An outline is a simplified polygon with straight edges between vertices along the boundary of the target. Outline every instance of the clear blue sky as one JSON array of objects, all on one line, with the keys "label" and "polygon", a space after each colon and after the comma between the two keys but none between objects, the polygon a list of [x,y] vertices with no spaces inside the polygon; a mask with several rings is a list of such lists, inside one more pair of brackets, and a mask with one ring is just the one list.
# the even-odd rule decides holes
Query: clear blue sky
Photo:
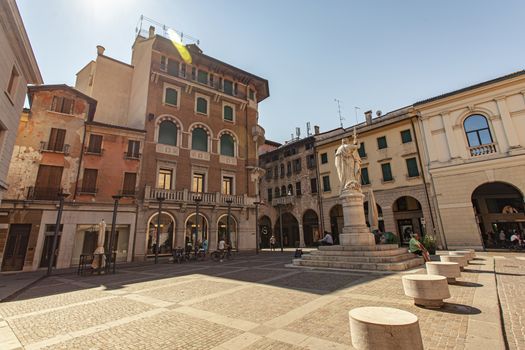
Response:
[{"label": "clear blue sky", "polygon": [[105,46],[107,55],[129,63],[135,27],[141,14],[200,39],[200,47],[207,54],[251,72],[269,80],[271,97],[260,104],[260,123],[266,130],[266,138],[282,142],[299,126],[304,130],[307,121],[321,126],[322,131],[339,127],[335,97],[341,100],[345,128],[355,123],[354,105],[361,107],[360,114],[368,109],[390,111],[422,99],[523,69],[525,65],[525,1],[488,1],[482,0],[442,1],[350,1],[270,0],[264,1],[202,0],[18,0],[18,4],[45,82],[74,84],[76,72],[95,56],[97,43]]}]

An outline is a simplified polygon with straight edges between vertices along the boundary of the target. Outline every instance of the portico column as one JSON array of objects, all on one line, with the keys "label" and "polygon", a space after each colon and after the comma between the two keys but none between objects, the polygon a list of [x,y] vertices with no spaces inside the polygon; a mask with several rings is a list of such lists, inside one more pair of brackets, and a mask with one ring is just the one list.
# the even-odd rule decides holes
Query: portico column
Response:
[{"label": "portico column", "polygon": [[304,231],[303,226],[300,222],[299,224],[299,235],[300,243],[300,247],[304,247],[305,246],[304,241]]},{"label": "portico column", "polygon": [[501,97],[496,99],[496,101],[500,114],[504,129],[504,132],[507,138],[508,143],[510,148],[516,148],[520,147],[519,140],[516,133],[515,126],[511,118],[510,113],[507,106],[505,97]]}]

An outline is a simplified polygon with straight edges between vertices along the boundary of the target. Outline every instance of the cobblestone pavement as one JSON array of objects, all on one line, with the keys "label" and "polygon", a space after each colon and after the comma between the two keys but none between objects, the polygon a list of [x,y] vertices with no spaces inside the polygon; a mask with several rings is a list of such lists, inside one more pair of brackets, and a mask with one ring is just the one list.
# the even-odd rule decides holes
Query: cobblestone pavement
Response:
[{"label": "cobblestone pavement", "polygon": [[181,264],[162,263],[120,267],[116,275],[80,277],[72,274],[54,276],[41,280],[8,302],[0,303],[0,349],[7,349],[230,349],[350,349],[352,344],[347,311],[360,306],[388,306],[410,311],[418,316],[425,349],[493,349],[498,342],[489,342],[501,335],[494,269],[498,272],[497,279],[508,341],[512,349],[525,349],[523,318],[525,307],[525,261],[514,255],[495,256],[483,254],[464,271],[457,285],[450,285],[451,297],[443,309],[431,310],[414,306],[412,300],[404,295],[401,280],[402,274],[382,274],[329,270],[294,269],[284,266],[291,261],[292,253],[266,252],[257,256],[240,256],[229,262],[215,263],[210,261]]}]

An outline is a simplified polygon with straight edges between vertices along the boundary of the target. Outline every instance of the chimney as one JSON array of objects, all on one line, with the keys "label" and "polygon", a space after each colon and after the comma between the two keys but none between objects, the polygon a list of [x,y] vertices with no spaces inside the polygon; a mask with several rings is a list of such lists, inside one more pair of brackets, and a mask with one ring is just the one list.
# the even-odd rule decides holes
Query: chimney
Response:
[{"label": "chimney", "polygon": [[314,134],[316,135],[320,133],[320,127],[316,125],[314,127]]},{"label": "chimney", "polygon": [[105,50],[105,48],[103,46],[99,45],[96,46],[97,50],[97,55],[103,55]]},{"label": "chimney", "polygon": [[149,38],[151,38],[155,36],[155,28],[154,26],[150,26],[149,29]]},{"label": "chimney", "polygon": [[372,124],[372,111],[370,110],[364,113],[365,115],[366,125],[368,125]]}]

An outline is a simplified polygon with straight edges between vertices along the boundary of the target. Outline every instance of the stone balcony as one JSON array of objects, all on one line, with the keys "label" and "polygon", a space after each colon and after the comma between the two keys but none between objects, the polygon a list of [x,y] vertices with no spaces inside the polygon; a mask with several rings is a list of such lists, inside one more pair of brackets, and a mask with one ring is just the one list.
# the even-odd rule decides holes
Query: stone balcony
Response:
[{"label": "stone balcony", "polygon": [[195,198],[202,198],[200,205],[228,206],[227,200],[232,200],[231,206],[252,206],[257,199],[254,197],[249,197],[246,195],[228,195],[217,192],[191,192],[186,189],[182,190],[170,190],[154,188],[150,186],[145,186],[145,201],[149,201],[156,202],[158,197],[164,198],[164,203],[195,204]]},{"label": "stone balcony", "polygon": [[272,199],[272,206],[287,205],[295,205],[295,197],[293,196],[282,196],[284,197],[280,197]]},{"label": "stone balcony", "polygon": [[487,144],[471,147],[469,147],[469,152],[471,157],[478,157],[487,155],[492,154],[497,152],[496,144],[494,143],[490,143],[492,144]]}]

